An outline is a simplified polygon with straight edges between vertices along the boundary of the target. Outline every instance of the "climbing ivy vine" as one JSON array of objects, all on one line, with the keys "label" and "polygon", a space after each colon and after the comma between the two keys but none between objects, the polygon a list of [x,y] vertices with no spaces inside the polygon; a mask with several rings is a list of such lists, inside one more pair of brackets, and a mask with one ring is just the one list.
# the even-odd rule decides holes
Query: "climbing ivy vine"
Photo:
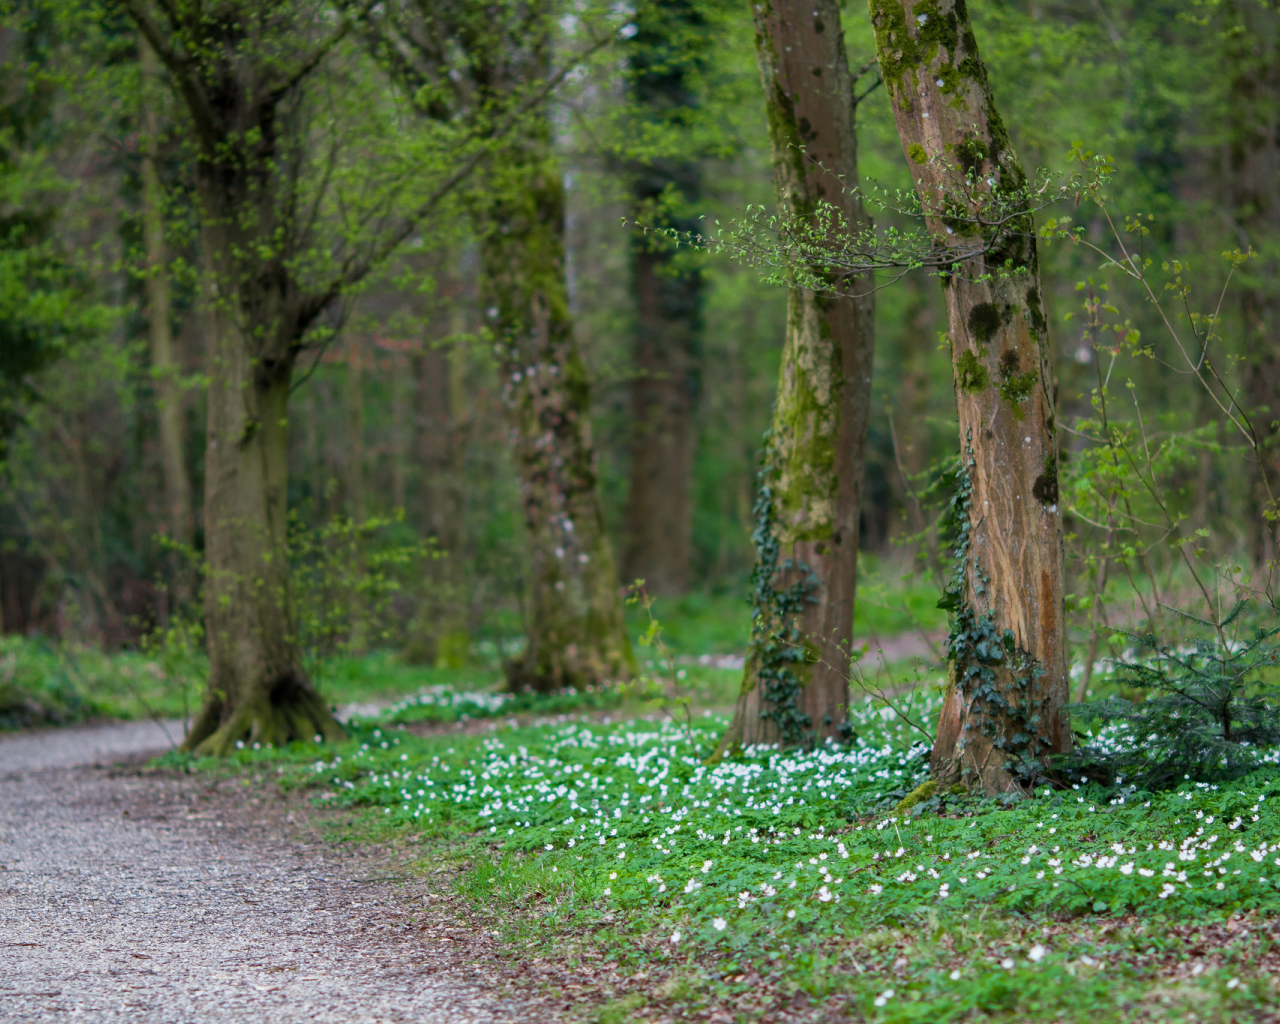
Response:
[{"label": "climbing ivy vine", "polygon": [[[750,656],[757,668],[753,679],[749,673],[744,684],[761,686],[763,698],[761,716],[776,722],[783,746],[808,745],[814,740],[812,717],[800,709],[798,701],[808,648],[797,621],[821,584],[809,565],[801,560],[782,558],[782,546],[777,535],[777,512],[774,497],[774,469],[776,462],[767,438],[754,509],[753,540],[757,550],[757,560],[751,576],[753,611]],[[782,580],[791,579],[791,583],[780,586]]]},{"label": "climbing ivy vine", "polygon": [[[938,606],[952,613],[952,627],[946,642],[955,686],[967,711],[965,724],[956,748],[957,761],[962,764],[967,735],[976,727],[1004,757],[1004,763],[998,766],[1013,775],[1029,781],[1042,773],[1041,758],[1049,750],[1042,738],[1040,710],[1030,696],[1033,681],[1045,673],[1033,655],[1017,646],[1012,630],[996,628],[993,610],[978,614],[970,604],[966,590],[971,578],[975,595],[984,596],[990,579],[972,552],[971,507],[973,488],[970,472],[975,463],[970,434],[966,439],[965,452],[955,471],[955,486],[944,524],[954,534],[954,566]],[[1004,690],[997,675],[1001,669],[1009,672],[1012,686]]]}]

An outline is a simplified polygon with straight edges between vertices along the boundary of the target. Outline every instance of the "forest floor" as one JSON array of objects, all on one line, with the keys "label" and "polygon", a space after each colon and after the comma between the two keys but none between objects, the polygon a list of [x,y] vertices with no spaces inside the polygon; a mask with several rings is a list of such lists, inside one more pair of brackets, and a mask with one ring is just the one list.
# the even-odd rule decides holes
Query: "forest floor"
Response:
[{"label": "forest floor", "polygon": [[544,997],[530,966],[495,957],[492,937],[455,914],[451,877],[407,870],[413,844],[339,842],[332,827],[346,812],[317,809],[257,779],[146,769],[140,763],[169,746],[165,732],[149,722],[26,733],[0,738],[0,1018],[6,1021],[87,1020],[198,1024],[217,1021],[458,1022],[538,1021],[555,1019],[559,985]]},{"label": "forest floor", "polygon": [[[1264,876],[1277,853],[1273,770],[1221,789],[1188,785],[1138,806],[1090,792],[1040,793],[1011,807],[960,796],[919,817],[872,811],[914,784],[911,727],[868,706],[855,714],[862,740],[855,750],[760,756],[707,770],[689,750],[704,749],[724,722],[706,717],[691,729],[660,716],[559,715],[512,723],[357,723],[339,747],[243,751],[222,762],[161,753],[181,726],[128,724],[29,732],[0,738],[0,1020],[172,1022],[540,1022],[758,1024],[1007,1022],[1277,1021],[1277,892]],[[563,777],[583,799],[567,819]],[[1191,883],[1167,881],[1173,855]],[[501,785],[507,809],[489,803]]]}]

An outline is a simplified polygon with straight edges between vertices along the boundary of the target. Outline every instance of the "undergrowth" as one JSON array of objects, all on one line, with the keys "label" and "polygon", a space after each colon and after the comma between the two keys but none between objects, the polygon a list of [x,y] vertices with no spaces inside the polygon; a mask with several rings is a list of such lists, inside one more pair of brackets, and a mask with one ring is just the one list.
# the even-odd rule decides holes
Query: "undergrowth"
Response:
[{"label": "undergrowth", "polygon": [[705,715],[693,731],[669,721],[595,722],[567,715],[525,727],[422,737],[386,722],[360,726],[352,742],[338,749],[301,745],[282,751],[241,751],[239,761],[283,768],[283,785],[306,788],[320,803],[372,810],[389,832],[403,832],[470,866],[457,883],[477,918],[493,922],[517,950],[608,957],[624,976],[668,978],[658,1001],[706,1010],[708,1000],[745,1007],[737,1019],[757,1020],[796,994],[836,1001],[849,1016],[888,1021],[1012,1020],[1245,1019],[1274,992],[1255,959],[1271,948],[1230,958],[1225,946],[1196,954],[1191,930],[1239,924],[1280,910],[1280,797],[1273,756],[1247,777],[1219,785],[1188,780],[1160,794],[1083,784],[1073,788],[1043,787],[1024,800],[979,799],[956,791],[930,792],[907,811],[894,811],[927,776],[927,752],[891,708],[855,707],[853,743],[805,752],[755,748],[713,767],[702,762],[726,723]]}]

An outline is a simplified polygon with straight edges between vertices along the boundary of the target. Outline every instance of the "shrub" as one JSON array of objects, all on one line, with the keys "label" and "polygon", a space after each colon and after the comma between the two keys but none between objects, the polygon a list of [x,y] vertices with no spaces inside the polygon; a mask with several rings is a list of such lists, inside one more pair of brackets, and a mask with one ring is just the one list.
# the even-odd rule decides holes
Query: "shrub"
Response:
[{"label": "shrub", "polygon": [[1101,781],[1130,783],[1152,790],[1170,787],[1185,777],[1222,779],[1241,776],[1258,767],[1264,748],[1280,742],[1280,626],[1258,627],[1243,637],[1231,637],[1226,630],[1239,620],[1249,602],[1241,601],[1221,623],[1212,623],[1181,612],[1180,616],[1206,632],[1176,645],[1161,643],[1153,635],[1117,634],[1132,643],[1130,656],[1116,661],[1112,680],[1135,693],[1136,700],[1118,696],[1072,706],[1073,719],[1095,722],[1095,729],[1066,761],[1069,768]]}]

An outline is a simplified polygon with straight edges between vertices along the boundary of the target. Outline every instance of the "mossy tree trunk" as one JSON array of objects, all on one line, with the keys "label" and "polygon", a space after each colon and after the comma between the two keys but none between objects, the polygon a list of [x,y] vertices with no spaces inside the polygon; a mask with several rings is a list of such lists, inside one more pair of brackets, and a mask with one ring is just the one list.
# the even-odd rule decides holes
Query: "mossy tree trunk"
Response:
[{"label": "mossy tree trunk", "polygon": [[[874,310],[870,280],[850,277],[833,283],[831,294],[791,289],[778,395],[760,477],[756,511],[757,560],[753,630],[738,706],[720,749],[759,743],[808,743],[837,734],[846,717],[859,531],[874,338]],[[809,218],[821,199],[839,208],[850,225],[862,226],[866,219],[853,189],[857,183],[853,85],[844,48],[839,7],[834,0],[754,2],[757,56],[765,93],[777,198],[795,218]]]},{"label": "mossy tree trunk", "polygon": [[205,487],[206,556],[205,617],[211,677],[206,702],[184,745],[189,749],[212,755],[224,754],[239,741],[279,745],[295,740],[339,740],[345,734],[303,672],[293,624],[287,547],[288,399],[293,362],[292,348],[282,330],[291,318],[286,295],[270,281],[251,289],[226,287],[239,277],[228,261],[238,249],[217,227],[208,227],[204,239],[208,251],[220,257],[219,297],[208,319],[214,331],[209,339]]},{"label": "mossy tree trunk", "polygon": [[480,245],[480,304],[483,326],[490,335],[509,417],[511,446],[520,482],[530,566],[524,586],[527,649],[506,667],[511,689],[550,690],[629,675],[634,666],[598,493],[589,415],[590,389],[586,369],[573,339],[564,244],[565,190],[553,153],[550,120],[538,88],[549,81],[558,10],[545,0],[516,4],[377,5],[364,21],[377,55],[417,101],[420,115],[432,120],[470,124],[491,143],[484,151],[488,171],[483,188],[469,200]]},{"label": "mossy tree trunk", "polygon": [[184,744],[199,753],[222,754],[240,741],[280,744],[296,739],[339,740],[345,733],[303,672],[291,607],[286,529],[288,401],[292,371],[305,337],[320,316],[377,262],[368,254],[387,249],[381,240],[359,256],[345,249],[332,278],[306,287],[298,274],[319,253],[344,244],[318,235],[309,211],[321,206],[305,155],[318,127],[306,95],[314,76],[351,26],[317,21],[318,8],[229,0],[216,6],[155,4],[148,0],[122,0],[122,7],[165,67],[169,86],[185,108],[195,154],[194,176],[200,209],[208,356],[208,421],[205,472],[206,585],[205,612],[210,678],[206,702]]},{"label": "mossy tree trunk", "polygon": [[507,666],[510,687],[546,691],[568,686],[579,687],[628,675],[634,666],[599,498],[589,416],[590,391],[587,372],[574,341],[568,298],[564,241],[564,185],[551,152],[549,124],[534,125],[522,140],[497,153],[489,190],[477,216],[481,245],[481,304],[501,375],[529,545],[530,566],[525,589],[527,649]]},{"label": "mossy tree trunk", "polygon": [[[958,266],[944,279],[965,476],[956,505],[963,573],[954,584],[955,623],[950,642],[953,673],[933,752],[933,770],[943,778],[959,777],[984,792],[1007,791],[1045,755],[1070,749],[1071,738],[1063,708],[1068,699],[1063,587],[1063,532],[1058,506],[1055,408],[1033,222],[1030,214],[985,241],[992,246],[985,257]],[[870,0],[879,63],[919,197],[926,210],[936,209],[941,193],[960,203],[967,177],[980,189],[1016,190],[1025,182],[992,95],[963,0],[943,0],[923,6],[904,0]],[[968,217],[930,217],[927,227],[945,246],[952,233],[978,235]]]},{"label": "mossy tree trunk", "polygon": [[[159,117],[155,108],[159,63],[151,47],[139,38],[140,65],[144,80],[140,149],[144,239],[151,367],[157,391],[157,412],[165,503],[164,527],[172,540],[181,545],[190,545],[194,532],[192,488],[185,456],[185,435],[182,400],[177,378],[180,370],[175,350],[171,318],[170,287],[164,233],[164,191],[157,164]],[[178,581],[179,599],[185,597],[188,582],[182,573]]]},{"label": "mossy tree trunk", "polygon": [[1232,69],[1232,88],[1229,107],[1231,173],[1228,180],[1230,206],[1241,248],[1252,247],[1260,258],[1243,268],[1244,284],[1240,291],[1245,347],[1243,379],[1246,402],[1261,449],[1262,462],[1251,466],[1247,528],[1256,564],[1273,576],[1278,571],[1280,520],[1266,516],[1280,511],[1273,507],[1274,491],[1280,479],[1280,15],[1269,5],[1253,0],[1237,0],[1231,11],[1234,23],[1226,36],[1228,43],[1227,66]]},{"label": "mossy tree trunk", "polygon": [[[683,254],[652,244],[652,236],[636,233],[632,240],[631,269],[636,318],[630,391],[632,420],[628,501],[625,520],[624,580],[643,578],[650,593],[672,595],[687,591],[692,557],[692,489],[695,446],[695,414],[701,389],[704,281],[700,268]],[[704,63],[709,34],[701,9],[689,0],[660,0],[637,9],[635,34],[627,44],[629,89],[638,119],[687,143],[689,132],[681,130],[698,101],[696,78]],[[665,154],[632,168],[632,198],[636,218],[651,226],[694,232],[700,226],[690,206],[701,198],[702,170],[698,154]]]}]

